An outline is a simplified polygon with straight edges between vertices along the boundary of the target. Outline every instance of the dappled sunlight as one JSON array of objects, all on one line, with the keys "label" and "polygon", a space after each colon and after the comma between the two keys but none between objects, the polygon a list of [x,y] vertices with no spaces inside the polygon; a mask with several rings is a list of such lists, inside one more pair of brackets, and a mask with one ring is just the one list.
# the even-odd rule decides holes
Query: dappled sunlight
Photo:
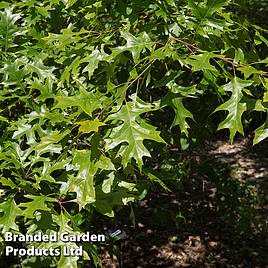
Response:
[{"label": "dappled sunlight", "polygon": [[[224,177],[234,176],[233,180],[239,182],[242,170],[249,178],[251,170],[244,167],[249,166],[255,170],[250,180],[255,182],[257,189],[261,188],[261,182],[258,171],[253,158],[248,152],[247,142],[241,141],[236,142],[232,145],[224,140],[207,144],[200,154],[198,147],[192,150],[192,154],[186,153],[185,157],[192,163],[189,177],[182,180],[182,190],[174,190],[170,193],[162,192],[153,192],[135,206],[136,226],[124,225],[128,237],[120,242],[122,267],[215,267],[219,265],[224,267],[231,264],[235,267],[249,267],[250,263],[256,265],[253,267],[262,267],[268,261],[266,253],[268,242],[265,238],[264,221],[264,215],[258,216],[265,207],[265,202],[258,203],[256,218],[260,220],[250,231],[242,234],[228,223],[228,217],[223,213],[231,208],[234,213],[231,217],[236,217],[235,210],[237,210],[235,203],[230,204],[219,195],[219,191],[232,194],[231,190],[236,184],[225,185],[227,188],[217,189],[217,183],[224,182]],[[105,267],[119,267],[117,261],[104,250],[104,259]],[[257,163],[262,173],[267,174],[268,168],[265,161]],[[261,159],[263,154],[257,149],[251,154]],[[213,169],[218,173],[219,181],[215,180]],[[246,198],[241,195],[242,201]],[[115,266],[110,266],[113,262]],[[243,206],[247,207],[246,202]],[[199,157],[196,159],[197,153]]]}]

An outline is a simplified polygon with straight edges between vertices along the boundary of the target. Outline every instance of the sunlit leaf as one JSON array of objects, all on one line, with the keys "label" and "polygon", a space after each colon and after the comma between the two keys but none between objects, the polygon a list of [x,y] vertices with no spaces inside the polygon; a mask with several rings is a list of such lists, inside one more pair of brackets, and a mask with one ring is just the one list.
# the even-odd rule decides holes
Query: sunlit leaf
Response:
[{"label": "sunlit leaf", "polygon": [[244,133],[241,118],[243,114],[246,110],[246,103],[241,102],[242,96],[243,98],[243,94],[242,90],[246,87],[250,86],[252,83],[252,81],[248,81],[235,77],[233,80],[224,86],[223,85],[224,90],[232,93],[230,99],[218,107],[216,108],[215,112],[223,110],[227,110],[228,114],[225,120],[219,124],[218,129],[219,130],[226,128],[230,129],[230,139],[232,143],[234,138],[234,137],[237,132],[238,132],[243,135]]},{"label": "sunlit leaf", "polygon": [[80,125],[79,130],[79,131],[83,133],[98,132],[99,128],[100,127],[105,125],[105,123],[99,121],[97,117],[96,119],[92,120],[88,120],[77,122],[76,124]]},{"label": "sunlit leaf", "polygon": [[156,128],[149,124],[143,119],[140,116],[141,114],[152,111],[156,108],[150,104],[144,102],[137,97],[132,96],[132,101],[128,102],[117,112],[113,114],[109,115],[106,121],[114,120],[118,122],[122,122],[117,127],[113,128],[110,135],[106,140],[106,149],[109,150],[121,144],[118,154],[122,157],[122,164],[125,168],[128,162],[129,164],[132,158],[135,159],[140,169],[141,169],[143,162],[143,157],[145,156],[149,157],[150,155],[149,151],[146,148],[143,143],[145,139],[152,140],[165,143],[163,139],[159,135],[159,133]]},{"label": "sunlit leaf", "polygon": [[10,230],[14,230],[19,231],[19,228],[16,222],[17,217],[22,215],[22,212],[15,202],[14,198],[10,198],[6,201],[5,201],[0,204],[0,211],[2,215],[0,217],[0,227],[2,228],[2,232],[6,232]]}]

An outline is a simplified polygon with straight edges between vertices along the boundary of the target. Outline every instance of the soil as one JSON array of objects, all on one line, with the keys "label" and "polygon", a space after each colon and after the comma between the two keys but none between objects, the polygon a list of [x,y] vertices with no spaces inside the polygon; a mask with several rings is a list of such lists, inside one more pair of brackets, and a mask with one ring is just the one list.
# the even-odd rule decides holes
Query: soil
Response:
[{"label": "soil", "polygon": [[[121,221],[116,223],[116,227],[126,232],[126,237],[116,242],[113,249],[117,249],[118,254],[106,247],[102,250],[103,267],[108,268],[118,267],[122,268],[177,267],[268,267],[268,170],[268,142],[263,142],[253,147],[249,139],[243,139],[231,144],[227,141],[213,141],[201,147],[192,149],[181,156],[187,168],[189,174],[180,181],[176,187],[172,186],[172,193],[156,188],[143,200],[139,202],[132,207],[135,217],[130,223],[128,214],[121,215]],[[250,189],[251,197],[244,197],[249,193],[246,189]],[[255,210],[250,210],[254,204]],[[252,202],[254,195],[256,200]]]}]

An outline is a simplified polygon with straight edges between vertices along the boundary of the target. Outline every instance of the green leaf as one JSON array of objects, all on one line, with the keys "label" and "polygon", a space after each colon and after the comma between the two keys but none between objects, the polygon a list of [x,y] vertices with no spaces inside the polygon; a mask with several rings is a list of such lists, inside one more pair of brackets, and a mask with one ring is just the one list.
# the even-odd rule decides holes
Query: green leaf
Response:
[{"label": "green leaf", "polygon": [[125,46],[122,46],[112,49],[113,55],[113,57],[125,51],[130,51],[132,54],[134,62],[136,63],[138,62],[140,58],[140,54],[143,50],[147,48],[150,52],[151,51],[153,46],[155,43],[151,40],[146,32],[141,33],[141,34],[136,37],[127,31],[123,31],[122,30],[121,35],[127,42]]},{"label": "green leaf", "polygon": [[0,121],[2,121],[8,123],[9,122],[7,118],[0,115]]},{"label": "green leaf", "polygon": [[268,63],[268,57],[266,57],[266,58],[260,61],[260,63],[263,63],[267,65]]},{"label": "green leaf", "polygon": [[109,176],[109,178],[104,180],[102,184],[102,191],[107,194],[108,193],[110,193],[112,188],[112,186],[114,182],[114,173],[110,173]]},{"label": "green leaf", "polygon": [[[134,190],[136,194],[138,192],[137,191],[134,185],[130,183],[129,185],[125,182],[121,182],[121,187],[117,187],[116,191],[112,191],[109,193],[104,194],[102,190],[100,192],[100,187],[96,187],[96,197],[97,195],[96,202],[92,205],[101,213],[109,217],[114,217],[114,213],[113,208],[115,206],[119,206],[126,205],[127,203],[135,201],[138,197],[137,194],[135,195],[130,191]],[[126,186],[126,188],[124,187],[122,186]]]},{"label": "green leaf", "polygon": [[161,99],[160,104],[161,107],[167,106],[167,105],[173,108],[175,113],[175,116],[171,127],[173,127],[179,125],[181,132],[185,134],[188,138],[188,130],[190,127],[186,120],[188,118],[193,120],[193,116],[191,112],[184,107],[183,102],[183,95],[186,96],[188,95],[191,96],[191,94],[195,94],[196,92],[195,86],[189,87],[184,87],[178,86],[173,80],[166,85],[170,88],[170,91]]},{"label": "green leaf", "polygon": [[6,7],[4,11],[0,11],[0,37],[0,44],[4,51],[6,51],[11,47],[16,45],[12,43],[14,42],[13,41],[16,36],[21,35],[25,32],[16,25],[17,21],[21,18],[21,14],[13,14],[13,8],[11,7]]},{"label": "green leaf", "polygon": [[[69,131],[68,129],[60,133],[60,131],[54,131],[49,134],[46,136],[42,137],[40,143],[37,144],[35,148],[39,155],[43,154],[49,151],[51,152],[55,152],[57,153],[59,148],[61,148],[61,146],[56,146],[55,144],[59,143],[62,139],[70,133],[70,129]],[[54,148],[50,145],[53,145],[54,143]]]},{"label": "green leaf", "polygon": [[41,81],[35,77],[34,76],[33,81],[30,82],[30,86],[32,90],[37,89],[40,93],[40,94],[37,98],[38,101],[43,101],[47,99],[52,98],[54,97],[53,90],[53,83],[50,82],[52,81],[47,80],[44,82]]},{"label": "green leaf", "polygon": [[149,177],[150,180],[158,183],[165,191],[170,192],[172,191],[166,186],[166,185],[163,181],[153,174],[149,172],[145,174]]},{"label": "green leaf", "polygon": [[24,120],[17,122],[17,129],[13,134],[12,139],[19,139],[25,135],[27,139],[27,144],[29,145],[33,145],[36,143],[35,138],[35,130],[36,130],[40,127],[38,126],[33,126],[29,124],[25,124],[25,122]]},{"label": "green leaf", "polygon": [[79,76],[80,70],[82,66],[86,65],[83,69],[82,74],[87,73],[88,77],[86,77],[90,80],[95,71],[98,67],[99,63],[102,61],[106,61],[108,62],[112,60],[110,56],[104,52],[103,48],[100,49],[102,50],[95,50],[91,51],[91,54],[84,56],[86,57],[81,58],[80,56],[76,57],[70,65],[66,66],[62,74],[60,79],[59,86],[62,87],[65,81],[66,81],[69,86],[69,84],[71,73],[75,79]]},{"label": "green leaf", "polygon": [[99,128],[100,127],[105,125],[105,123],[99,121],[98,118],[93,119],[95,120],[88,120],[77,122],[76,124],[80,125],[79,130],[79,131],[83,133],[98,132]]},{"label": "green leaf", "polygon": [[41,195],[39,196],[29,195],[24,196],[29,199],[33,200],[33,201],[25,203],[22,203],[18,206],[21,208],[27,208],[22,211],[23,216],[24,216],[27,218],[34,218],[35,216],[35,212],[39,210],[47,211],[51,211],[51,208],[48,207],[46,203],[47,202],[57,202],[57,199]]},{"label": "green leaf", "polygon": [[240,67],[236,69],[240,71],[244,74],[245,79],[246,79],[253,74],[265,74],[265,72],[264,71],[260,71],[255,68],[251,66],[242,66],[244,67]]},{"label": "green leaf", "polygon": [[215,56],[216,55],[210,52],[204,52],[203,54],[195,55],[193,55],[186,59],[185,62],[186,64],[190,64],[192,66],[193,70],[193,72],[198,71],[204,71],[206,70],[217,71],[215,67],[210,64],[209,60]]},{"label": "green leaf", "polygon": [[268,92],[265,92],[263,97],[263,101],[266,102],[268,102]]},{"label": "green leaf", "polygon": [[57,69],[54,67],[45,66],[43,62],[39,57],[32,62],[27,64],[26,67],[29,70],[33,73],[36,73],[41,81],[43,82],[46,79],[51,82],[55,80],[56,80],[55,75],[52,73]]},{"label": "green leaf", "polygon": [[267,47],[268,45],[268,39],[266,39],[262,34],[261,35],[259,31],[256,31],[256,33],[254,39],[255,44],[258,45],[262,43],[264,43]]},{"label": "green leaf", "polygon": [[136,186],[136,184],[135,183],[131,183],[124,181],[120,181],[118,184],[119,187],[125,188],[129,190],[130,191],[137,191]]},{"label": "green leaf", "polygon": [[233,80],[224,86],[223,87],[225,91],[226,91],[232,92],[231,98],[227,101],[218,107],[214,112],[220,111],[222,110],[226,110],[228,111],[228,115],[224,121],[219,124],[218,129],[219,130],[226,128],[230,129],[230,139],[232,143],[234,138],[234,137],[237,132],[238,132],[243,135],[244,135],[243,127],[241,119],[242,115],[246,110],[246,103],[242,103],[241,100],[243,96],[242,90],[246,87],[250,86],[253,82],[251,81],[243,80],[239,78],[235,77]]},{"label": "green leaf", "polygon": [[229,2],[228,0],[212,0],[202,1],[188,0],[188,5],[191,9],[194,16],[199,19],[203,20],[208,17],[212,16],[214,13],[219,12],[221,8]]},{"label": "green leaf", "polygon": [[142,158],[145,156],[149,157],[150,155],[149,151],[146,148],[143,143],[145,139],[152,140],[158,142],[166,143],[159,135],[159,133],[156,128],[149,124],[143,119],[138,115],[155,110],[157,108],[152,105],[144,102],[140,99],[138,97],[132,96],[132,101],[128,102],[120,108],[118,112],[115,113],[108,116],[106,122],[113,120],[118,123],[121,122],[118,126],[112,129],[111,132],[105,141],[106,141],[106,150],[112,149],[121,144],[118,154],[122,157],[122,165],[126,168],[127,163],[130,163],[132,158],[135,159],[140,169],[142,168],[143,162]]},{"label": "green leaf", "polygon": [[36,161],[42,161],[43,166],[42,169],[38,170],[38,171],[35,177],[36,183],[38,184],[42,181],[55,182],[55,180],[51,173],[57,170],[64,170],[71,160],[70,159],[66,159],[61,161],[58,160],[53,162],[46,158],[40,160],[40,156],[39,158],[38,156]]},{"label": "green leaf", "polygon": [[[119,210],[130,203],[144,198],[153,184],[169,191],[166,181],[177,184],[182,176],[187,175],[188,169],[177,154],[177,146],[186,151],[189,146],[190,126],[197,125],[191,129],[191,139],[193,143],[214,133],[215,127],[230,129],[230,137],[232,142],[237,132],[243,132],[242,121],[248,129],[262,119],[267,110],[268,99],[267,58],[267,30],[254,24],[255,18],[245,11],[249,8],[241,4],[243,0],[234,1],[226,0],[153,1],[63,0],[0,0],[0,129],[0,219],[1,229],[30,234],[41,232],[48,234],[53,230],[75,234],[82,234],[105,220],[105,216],[116,217]],[[33,257],[22,256],[12,259],[13,267],[87,267],[85,251],[81,258],[69,256]],[[88,252],[93,266],[101,266],[98,256],[101,245],[80,241],[80,245]],[[60,241],[33,244],[39,248],[61,248],[66,245],[77,246],[76,243]],[[255,130],[254,145],[267,137],[268,122]],[[223,112],[212,119],[206,117],[215,109]],[[181,135],[167,128],[168,122],[179,131]],[[162,134],[169,142],[169,147],[163,144]],[[0,236],[0,254],[5,246]],[[265,11],[265,0],[261,0],[261,8]],[[23,247],[30,248],[32,244],[22,243]],[[254,12],[260,17],[266,12]]]},{"label": "green leaf", "polygon": [[[268,115],[266,115],[266,119],[265,123],[255,130],[254,134],[255,134],[254,136],[253,145],[255,145],[268,137]],[[266,111],[267,113],[267,109],[266,107]]]},{"label": "green leaf", "polygon": [[67,6],[65,8],[67,9],[73,6],[76,2],[76,0],[62,0],[62,2]]},{"label": "green leaf", "polygon": [[14,62],[10,63],[5,63],[3,68],[0,69],[0,73],[3,73],[3,78],[1,84],[5,86],[18,85],[19,85],[22,87],[24,87],[22,83],[22,82],[27,74],[29,73],[29,70],[26,69],[24,65],[25,65],[22,59],[16,59]]},{"label": "green leaf", "polygon": [[74,28],[71,24],[70,27],[62,29],[60,34],[50,33],[49,32],[48,36],[42,38],[42,40],[43,40],[49,44],[55,45],[59,48],[64,49],[66,46],[77,43],[84,38],[81,36],[88,33],[88,31],[82,28],[83,29],[79,29],[79,31],[74,31],[73,32]]},{"label": "green leaf", "polygon": [[88,204],[95,202],[95,194],[94,177],[99,169],[104,170],[114,170],[114,166],[109,158],[102,155],[96,158],[90,151],[84,150],[78,150],[74,152],[73,161],[73,165],[78,166],[78,172],[77,176],[70,178],[68,182],[68,190],[76,193],[76,199],[80,209],[84,208]]},{"label": "green leaf", "polygon": [[58,103],[56,104],[55,108],[65,109],[71,107],[79,107],[86,113],[91,116],[92,116],[93,111],[102,107],[101,99],[102,95],[101,93],[90,91],[92,92],[87,92],[87,91],[81,88],[80,90],[80,94],[75,96],[59,96],[55,97]]},{"label": "green leaf", "polygon": [[94,72],[98,67],[100,61],[109,61],[111,57],[102,50],[101,51],[97,50],[93,50],[92,53],[81,60],[81,63],[87,63],[86,67],[83,69],[83,73],[87,73],[88,75],[88,79],[92,79],[91,78],[94,73]]},{"label": "green leaf", "polygon": [[67,257],[62,254],[58,263],[57,268],[66,268],[66,267],[71,268],[75,268],[79,267],[77,265],[77,261],[79,257],[73,257],[69,256]]},{"label": "green leaf", "polygon": [[193,116],[191,112],[184,107],[183,102],[183,98],[175,98],[173,99],[172,100],[172,105],[175,110],[175,116],[174,120],[172,124],[172,127],[178,125],[179,125],[182,133],[186,133],[185,134],[188,138],[188,129],[190,128],[189,125],[186,120],[188,118],[193,119]]},{"label": "green leaf", "polygon": [[0,206],[0,211],[3,215],[0,218],[0,227],[2,228],[2,232],[4,233],[12,229],[13,230],[19,231],[19,228],[17,224],[16,223],[16,219],[17,217],[22,215],[22,211],[21,210],[15,202],[14,198],[11,198],[6,201],[1,203]]},{"label": "green leaf", "polygon": [[10,179],[5,178],[1,178],[0,181],[3,186],[7,186],[11,188],[12,189],[14,189],[16,187],[16,183],[15,185],[14,182]]},{"label": "green leaf", "polygon": [[[69,224],[70,220],[70,216],[66,211],[64,214],[62,211],[58,218],[58,223],[60,227],[59,232],[60,234],[66,232],[70,234],[78,234],[78,232],[75,232],[71,226]],[[64,268],[68,267],[73,268],[77,268],[77,262],[79,258],[80,257],[74,256],[64,256],[62,253],[61,256],[57,266],[57,268]],[[76,243],[72,242],[60,242],[61,246],[61,252],[63,252],[63,246],[77,247]]]}]

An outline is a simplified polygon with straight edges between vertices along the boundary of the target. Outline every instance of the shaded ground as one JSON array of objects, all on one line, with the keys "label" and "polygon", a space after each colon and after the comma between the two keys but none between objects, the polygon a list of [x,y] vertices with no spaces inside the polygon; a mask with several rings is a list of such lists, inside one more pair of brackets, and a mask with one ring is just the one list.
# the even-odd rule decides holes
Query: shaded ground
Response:
[{"label": "shaded ground", "polygon": [[[171,185],[173,189],[173,193],[160,192],[158,188],[134,207],[136,226],[127,221],[127,215],[122,215],[122,221],[118,226],[124,229],[127,235],[126,239],[116,243],[120,254],[110,256],[107,250],[103,250],[103,259],[104,267],[122,267],[126,268],[163,267],[268,267],[268,238],[267,234],[268,204],[268,143],[262,143],[252,148],[249,140],[241,140],[232,145],[224,141],[219,141],[207,144],[204,148],[195,149],[183,157],[189,175],[175,185]],[[255,221],[249,222],[254,217]],[[256,206],[256,212],[252,207]]]}]

